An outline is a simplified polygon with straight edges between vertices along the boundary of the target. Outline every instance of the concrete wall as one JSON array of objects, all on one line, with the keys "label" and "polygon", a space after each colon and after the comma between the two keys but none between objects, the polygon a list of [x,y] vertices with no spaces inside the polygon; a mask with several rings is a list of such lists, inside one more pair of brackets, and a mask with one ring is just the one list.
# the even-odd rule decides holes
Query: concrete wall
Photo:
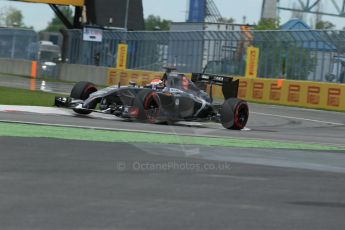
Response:
[{"label": "concrete wall", "polygon": [[0,73],[7,74],[22,76],[31,76],[31,71],[32,61],[16,59],[8,59],[0,58]]},{"label": "concrete wall", "polygon": [[61,80],[77,82],[80,81],[89,81],[99,85],[106,85],[108,72],[109,67],[102,67],[86,65],[66,64],[59,64],[60,68],[59,77],[57,77]]},{"label": "concrete wall", "polygon": [[[37,78],[45,77],[49,79],[57,80],[61,80],[74,82],[83,81],[89,81],[101,85],[106,85],[107,83],[108,69],[110,68],[104,67],[93,66],[87,65],[63,64],[59,64],[56,71],[54,71],[54,76],[50,76],[46,75],[40,70],[41,68],[40,64],[37,64]],[[0,59],[0,73],[5,74],[21,76],[31,77],[32,71],[31,72],[32,65],[32,61],[25,60],[11,59]]]}]

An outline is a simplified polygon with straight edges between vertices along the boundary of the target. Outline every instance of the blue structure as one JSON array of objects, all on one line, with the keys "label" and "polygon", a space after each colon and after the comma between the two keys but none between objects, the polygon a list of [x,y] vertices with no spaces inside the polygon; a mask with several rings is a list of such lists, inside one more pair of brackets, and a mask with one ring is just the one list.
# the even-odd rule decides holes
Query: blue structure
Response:
[{"label": "blue structure", "polygon": [[[336,51],[336,48],[332,43],[325,41],[325,39],[321,36],[325,34],[320,32],[316,30],[311,30],[310,25],[309,27],[306,23],[299,19],[292,19],[287,22],[281,26],[281,30],[287,30],[291,31],[290,36],[292,36],[293,37],[295,41],[299,41],[301,43],[302,47],[311,50],[325,51],[334,52]],[[303,31],[299,33],[293,31]]]},{"label": "blue structure", "polygon": [[187,22],[204,22],[206,15],[205,13],[206,9],[206,0],[190,0],[189,5],[189,12]]},{"label": "blue structure", "polygon": [[281,26],[281,30],[310,30],[311,28],[306,23],[299,19],[292,19],[290,20]]}]

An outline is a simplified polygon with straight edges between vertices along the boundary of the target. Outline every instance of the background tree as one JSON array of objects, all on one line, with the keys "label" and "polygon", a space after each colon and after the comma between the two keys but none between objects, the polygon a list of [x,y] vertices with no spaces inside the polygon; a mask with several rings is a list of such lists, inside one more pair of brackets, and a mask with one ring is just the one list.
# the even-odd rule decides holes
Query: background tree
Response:
[{"label": "background tree", "polygon": [[261,19],[260,19],[259,23],[254,28],[254,30],[275,30],[279,29],[279,20],[274,19],[270,19],[265,18]]},{"label": "background tree", "polygon": [[20,27],[24,26],[23,20],[23,16],[20,10],[15,9],[17,8],[10,7],[6,16],[5,20],[6,26],[16,26]]},{"label": "background tree", "polygon": [[[257,74],[261,77],[270,78],[274,78],[283,77],[287,79],[298,80],[307,80],[309,74],[314,71],[317,61],[311,50],[300,45],[288,43],[279,42],[269,42],[268,39],[262,41],[256,41],[255,47],[260,48],[259,73]],[[275,36],[271,40],[276,40],[280,38]]]},{"label": "background tree", "polygon": [[[0,10],[0,23],[2,26],[11,27],[17,27],[26,28],[28,27],[24,25],[23,21],[23,17],[22,12],[14,7],[5,7]],[[32,28],[31,26],[30,28]]]},{"label": "background tree", "polygon": [[324,29],[328,30],[335,29],[335,25],[331,22],[327,21],[318,21],[316,24],[315,28],[318,29]]},{"label": "background tree", "polygon": [[[57,16],[55,16],[49,23],[47,27],[44,31],[54,32],[58,32],[60,29],[64,29],[66,28],[65,26]],[[61,11],[72,24],[73,20],[74,15],[73,11],[70,7],[66,6],[60,6],[59,8]]]},{"label": "background tree", "polygon": [[163,19],[162,19],[158,16],[153,15],[149,15],[145,20],[145,30],[149,31],[160,30],[166,31],[170,29],[170,25],[171,21]]}]

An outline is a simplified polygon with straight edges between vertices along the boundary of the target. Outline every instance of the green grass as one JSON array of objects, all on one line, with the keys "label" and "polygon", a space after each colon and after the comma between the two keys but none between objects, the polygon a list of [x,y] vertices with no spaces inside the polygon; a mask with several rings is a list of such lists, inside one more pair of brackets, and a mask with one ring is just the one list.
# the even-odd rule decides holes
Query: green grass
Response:
[{"label": "green grass", "polygon": [[[53,82],[64,83],[69,83],[73,84],[75,83],[74,81],[70,81],[57,79],[52,79],[42,76],[36,79],[39,80],[43,80],[47,82],[51,82],[55,83]],[[0,73],[0,78],[4,76],[5,77],[12,76],[25,79],[30,79],[30,80],[34,79],[30,76],[20,75],[7,73],[5,74]]]},{"label": "green grass", "polygon": [[53,106],[56,94],[39,91],[34,91],[22,89],[10,88],[4,87],[0,87],[0,104],[7,105],[20,105],[41,106]]}]

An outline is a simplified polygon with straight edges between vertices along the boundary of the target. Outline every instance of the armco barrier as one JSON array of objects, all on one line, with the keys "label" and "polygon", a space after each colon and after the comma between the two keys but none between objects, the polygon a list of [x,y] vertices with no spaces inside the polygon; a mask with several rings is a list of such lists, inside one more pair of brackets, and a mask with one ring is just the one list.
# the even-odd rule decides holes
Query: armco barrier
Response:
[{"label": "armco barrier", "polygon": [[[239,97],[248,101],[271,104],[285,105],[309,108],[323,109],[339,111],[345,111],[345,84],[323,83],[318,82],[300,81],[277,79],[262,79],[254,78],[234,77],[240,80],[238,94]],[[107,84],[112,85],[120,83],[122,85],[127,85],[131,80],[135,81],[138,85],[143,85],[149,83],[152,79],[161,78],[163,72],[155,72],[131,70],[123,71],[111,68],[108,71]],[[221,87],[218,86],[214,86],[213,91],[214,98],[219,99],[223,98]]]}]

